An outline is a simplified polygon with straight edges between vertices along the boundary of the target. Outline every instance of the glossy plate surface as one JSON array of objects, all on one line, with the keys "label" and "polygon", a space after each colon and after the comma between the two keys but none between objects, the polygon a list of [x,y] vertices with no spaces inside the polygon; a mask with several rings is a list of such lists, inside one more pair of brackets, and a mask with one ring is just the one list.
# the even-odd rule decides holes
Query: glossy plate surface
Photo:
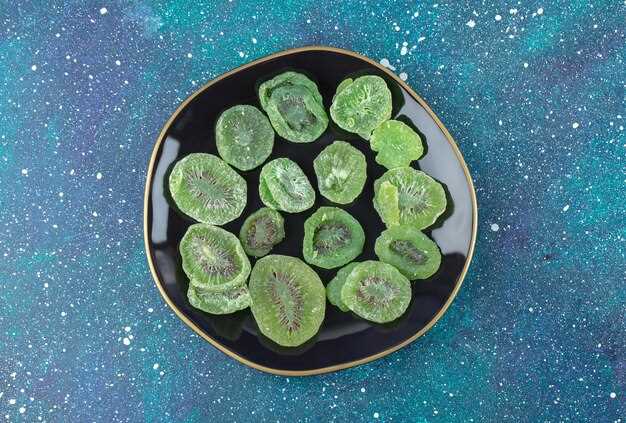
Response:
[{"label": "glossy plate surface", "polygon": [[[458,291],[471,259],[476,235],[477,215],[475,194],[469,173],[460,153],[446,129],[422,99],[395,75],[374,61],[349,51],[325,47],[304,47],[275,54],[243,66],[213,80],[185,101],[167,122],[156,143],[148,169],[145,196],[144,224],[146,249],[149,265],[160,292],[179,317],[195,331],[222,351],[249,366],[272,373],[287,375],[302,375],[322,373],[352,366],[379,358],[407,344],[428,330],[443,314]],[[413,166],[426,172],[444,185],[448,196],[448,208],[435,224],[425,231],[440,247],[443,256],[440,270],[428,280],[413,282],[413,297],[407,312],[397,321],[384,325],[369,323],[349,313],[342,313],[328,302],[325,320],[317,336],[299,348],[282,348],[260,335],[249,309],[231,315],[213,316],[192,308],[186,298],[188,280],[182,270],[178,245],[188,226],[195,222],[173,209],[168,190],[167,178],[174,163],[191,152],[205,152],[217,155],[214,139],[215,124],[222,110],[238,104],[252,104],[260,108],[255,94],[260,83],[286,70],[295,70],[308,74],[318,85],[328,111],[336,87],[344,78],[373,73],[383,77],[393,93],[393,117],[404,121],[418,130],[425,144],[425,155]],[[268,161],[277,157],[289,157],[300,165],[317,191],[316,203],[313,208],[298,214],[284,214],[287,236],[271,253],[302,257],[303,222],[320,206],[332,204],[318,193],[312,161],[322,149],[337,139],[348,141],[366,155],[368,177],[364,190],[354,203],[342,207],[360,221],[366,233],[365,250],[356,260],[376,259],[373,243],[384,227],[372,205],[374,180],[384,174],[384,169],[375,163],[374,156],[366,141],[342,131],[331,123],[320,139],[308,144],[291,143],[277,136],[273,152]],[[245,217],[263,206],[257,194],[259,169],[240,173],[247,180],[249,197],[243,216],[223,227],[237,235]],[[315,268],[326,285],[337,271]]]}]

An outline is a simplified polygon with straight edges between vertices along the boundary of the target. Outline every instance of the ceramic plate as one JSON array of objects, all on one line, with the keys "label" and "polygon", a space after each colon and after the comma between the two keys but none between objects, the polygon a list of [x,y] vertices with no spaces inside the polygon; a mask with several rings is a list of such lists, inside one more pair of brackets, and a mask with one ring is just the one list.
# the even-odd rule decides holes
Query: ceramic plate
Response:
[{"label": "ceramic plate", "polygon": [[[442,316],[459,290],[471,259],[476,235],[477,209],[472,181],[462,156],[447,130],[423,100],[397,76],[376,62],[352,52],[329,47],[306,47],[279,53],[260,59],[229,72],[208,83],[181,104],[165,125],[154,147],[147,173],[144,226],[147,258],[157,286],[167,303],[186,324],[217,348],[240,362],[263,371],[286,375],[316,374],[354,366],[386,355],[409,343],[427,331]],[[425,155],[413,166],[426,172],[444,185],[448,198],[447,210],[433,226],[423,232],[436,241],[442,252],[442,263],[438,272],[427,280],[413,282],[413,298],[406,313],[396,321],[383,325],[368,322],[350,313],[342,313],[328,302],[325,319],[316,337],[298,348],[284,348],[261,336],[249,309],[230,315],[214,316],[192,308],[187,299],[186,293],[189,281],[182,270],[178,246],[186,230],[194,221],[175,210],[168,192],[168,174],[176,161],[193,152],[217,153],[214,138],[214,128],[221,111],[238,104],[252,104],[260,108],[256,94],[259,83],[287,70],[295,70],[309,75],[318,85],[328,111],[337,85],[346,77],[373,74],[383,77],[391,90],[393,99],[393,118],[405,121],[418,130],[425,144]],[[337,139],[348,141],[367,156],[367,180],[364,190],[353,204],[343,207],[362,224],[366,234],[365,248],[357,260],[375,260],[374,242],[384,227],[372,205],[374,180],[384,174],[384,169],[375,163],[374,154],[366,141],[340,130],[331,124],[321,138],[312,143],[302,144],[288,142],[277,135],[273,152],[269,159],[286,156],[299,164],[316,188],[313,159],[325,147]],[[332,205],[318,193],[314,207],[300,214],[284,214],[287,236],[271,253],[302,257],[303,222],[321,205]],[[263,206],[258,195],[259,169],[240,173],[247,181],[249,198],[242,216],[223,227],[237,235],[245,217]],[[328,283],[336,272],[314,267],[324,282]]]}]

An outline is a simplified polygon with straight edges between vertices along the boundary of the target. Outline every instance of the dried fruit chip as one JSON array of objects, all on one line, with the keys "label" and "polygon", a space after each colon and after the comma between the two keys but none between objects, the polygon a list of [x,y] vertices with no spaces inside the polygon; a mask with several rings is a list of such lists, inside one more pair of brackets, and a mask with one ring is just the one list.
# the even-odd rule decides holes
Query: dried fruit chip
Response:
[{"label": "dried fruit chip", "polygon": [[224,289],[202,289],[193,284],[190,284],[187,292],[188,300],[193,307],[211,314],[229,314],[249,307],[251,302],[248,287],[244,284],[230,288]]},{"label": "dried fruit chip", "polygon": [[[375,181],[374,186],[375,193],[374,200],[374,206],[385,223],[388,227],[397,223],[389,216],[395,216],[395,208],[399,209],[399,224],[414,226],[418,229],[423,229],[433,224],[446,208],[446,196],[442,185],[423,172],[407,167],[390,169],[381,177]],[[393,201],[392,190],[385,182],[394,186],[397,190],[397,201]]]},{"label": "dried fruit chip", "polygon": [[378,152],[375,161],[388,169],[399,167],[409,166],[411,162],[420,158],[423,153],[423,148],[420,136],[410,127],[401,121],[394,120],[390,120],[383,123],[373,131],[370,141],[371,149]]},{"label": "dried fruit chip", "polygon": [[375,242],[375,251],[380,260],[394,266],[410,280],[421,279],[426,279],[433,275],[439,268],[441,261],[441,254],[437,245],[419,230],[411,226],[403,225],[394,226],[382,232]]},{"label": "dried fruit chip", "polygon": [[305,221],[304,228],[305,234],[303,242],[303,257],[309,263],[327,269],[335,268],[346,264],[362,253],[365,239],[365,234],[359,222],[347,212],[339,208],[333,207],[321,207]]},{"label": "dried fruit chip", "polygon": [[337,307],[342,311],[346,312],[350,310],[343,302],[341,298],[341,293],[342,289],[347,277],[356,266],[360,262],[353,262],[348,264],[339,270],[336,275],[329,283],[326,287],[326,294],[329,302]]},{"label": "dried fruit chip", "polygon": [[346,86],[337,92],[330,109],[331,117],[338,126],[350,132],[357,133],[368,140],[372,131],[385,121],[391,118],[392,102],[391,93],[385,82],[381,77],[373,75],[366,75],[355,79],[351,84],[340,83]]},{"label": "dried fruit chip", "polygon": [[222,113],[217,122],[215,131],[217,148],[220,155],[225,161],[238,169],[246,171],[255,168],[264,162],[270,156],[274,142],[274,131],[267,117],[256,107],[249,105],[238,105],[228,109]]},{"label": "dried fruit chip", "polygon": [[261,105],[268,115],[273,127],[280,136],[292,142],[305,143],[315,141],[325,131],[328,124],[328,117],[324,108],[322,98],[315,83],[302,74],[289,71],[261,84],[259,91],[259,97]]},{"label": "dried fruit chip", "polygon": [[250,272],[250,263],[237,237],[224,229],[208,224],[195,224],[190,226],[180,242],[180,249],[183,269],[194,285],[205,288],[218,287],[222,289],[231,288],[239,285],[245,281]]},{"label": "dried fruit chip", "polygon": [[345,204],[352,202],[362,191],[366,180],[366,160],[364,154],[348,143],[343,141],[336,141],[325,148],[314,160],[314,168],[317,178],[319,191],[323,196],[336,203]]},{"label": "dried fruit chip", "polygon": [[257,257],[261,257],[269,253],[274,246],[283,240],[285,236],[284,225],[284,219],[278,211],[264,207],[251,214],[244,222],[241,228],[239,238],[245,251],[249,255]]},{"label": "dried fruit chip", "polygon": [[295,213],[303,211],[309,208],[314,204],[315,198],[315,192],[306,176],[300,167],[294,162],[286,158],[277,158],[263,166],[260,176],[259,192],[262,200],[266,206],[291,213]]},{"label": "dried fruit chip", "polygon": [[193,153],[178,161],[171,172],[169,179],[169,187],[172,198],[181,211],[191,217],[201,222],[217,225],[225,224],[239,217],[245,207],[247,199],[247,186],[245,180],[225,162],[216,156],[203,153]]},{"label": "dried fruit chip", "polygon": [[392,321],[404,314],[411,300],[411,288],[409,280],[394,267],[388,264],[376,261],[366,261],[357,265],[347,277],[342,290],[342,300],[345,305],[356,314],[365,319],[378,323],[384,323]]},{"label": "dried fruit chip", "polygon": [[276,343],[283,346],[299,346],[314,336],[318,331],[324,318],[326,302],[324,286],[316,272],[298,258],[279,255],[269,255],[258,260],[253,269],[250,277],[249,288],[252,301],[251,310],[261,332]]}]

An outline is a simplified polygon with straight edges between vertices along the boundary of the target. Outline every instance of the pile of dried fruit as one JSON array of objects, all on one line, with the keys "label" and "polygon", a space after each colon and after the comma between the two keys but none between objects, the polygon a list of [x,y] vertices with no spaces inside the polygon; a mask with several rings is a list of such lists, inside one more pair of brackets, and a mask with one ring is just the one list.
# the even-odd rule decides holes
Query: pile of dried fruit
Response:
[{"label": "pile of dried fruit", "polygon": [[[253,105],[237,105],[223,112],[217,121],[215,137],[219,156],[202,153],[190,154],[175,164],[169,179],[170,194],[180,211],[200,222],[189,227],[180,244],[183,268],[189,278],[188,299],[192,306],[211,314],[226,314],[250,307],[262,334],[283,346],[298,346],[315,336],[324,319],[326,300],[344,312],[351,311],[363,318],[378,323],[394,321],[406,311],[412,296],[410,281],[429,278],[438,270],[441,260],[440,248],[420,230],[432,225],[447,207],[444,188],[428,175],[411,167],[411,162],[420,158],[424,151],[421,138],[411,127],[400,121],[391,120],[392,106],[391,92],[380,76],[368,75],[342,81],[337,88],[330,111],[333,121],[341,128],[368,140],[378,163],[389,170],[374,182],[374,207],[387,227],[375,241],[375,251],[380,261],[353,262],[363,251],[365,235],[360,223],[346,211],[337,207],[321,207],[305,221],[302,254],[307,263],[325,269],[340,268],[326,288],[315,271],[299,258],[267,254],[285,238],[284,219],[280,212],[300,213],[315,205],[316,192],[302,169],[289,158],[277,158],[265,164],[260,173],[258,191],[265,206],[245,218],[238,237],[219,227],[240,217],[247,202],[247,183],[231,166],[243,171],[251,170],[263,164],[272,153],[275,132],[288,141],[306,143],[315,141],[327,130],[328,118],[317,84],[304,75],[289,71],[261,84],[258,93],[261,106],[267,115]],[[319,193],[335,204],[349,204],[361,194],[366,181],[366,157],[346,141],[336,141],[324,149],[313,161]],[[248,256],[259,258],[252,269]]]}]

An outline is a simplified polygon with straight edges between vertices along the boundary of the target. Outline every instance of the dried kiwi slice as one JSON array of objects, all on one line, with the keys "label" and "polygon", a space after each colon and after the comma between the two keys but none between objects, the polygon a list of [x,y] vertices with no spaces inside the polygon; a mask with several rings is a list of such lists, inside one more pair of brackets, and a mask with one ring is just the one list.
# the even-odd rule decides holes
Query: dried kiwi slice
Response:
[{"label": "dried kiwi slice", "polygon": [[194,285],[208,289],[218,287],[222,289],[234,287],[244,283],[250,272],[250,263],[237,237],[224,229],[208,224],[195,224],[190,226],[180,242],[180,249],[183,269]]},{"label": "dried kiwi slice", "polygon": [[356,133],[368,140],[372,131],[385,121],[391,118],[392,106],[392,100],[391,93],[385,82],[381,77],[373,75],[366,75],[355,79],[352,83],[341,83],[330,108],[330,113],[333,120],[338,126],[350,132]]},{"label": "dried kiwi slice", "polygon": [[[446,196],[443,186],[425,173],[409,167],[402,167],[389,170],[374,182],[374,206],[384,222],[388,227],[397,223],[388,216],[394,216],[396,207],[399,212],[399,224],[411,225],[421,230],[433,224],[446,208]],[[391,189],[388,184],[393,185],[397,190],[397,201],[392,201]]]},{"label": "dried kiwi slice", "polygon": [[382,232],[375,242],[375,251],[380,260],[394,266],[410,280],[421,279],[426,279],[433,275],[439,268],[441,261],[441,254],[436,244],[420,231],[412,226],[404,225],[394,226]]},{"label": "dried kiwi slice", "polygon": [[249,255],[257,257],[261,257],[269,253],[274,246],[283,240],[285,236],[284,225],[284,219],[278,211],[264,207],[251,214],[244,222],[241,228],[239,238],[242,244],[244,251]]},{"label": "dried kiwi slice", "polygon": [[350,262],[360,254],[363,250],[365,235],[360,223],[346,211],[335,207],[321,207],[306,220],[304,225],[303,256],[308,263],[327,269],[336,268]]},{"label": "dried kiwi slice", "polygon": [[223,160],[238,169],[246,171],[261,165],[270,155],[274,144],[274,131],[267,117],[256,107],[249,105],[237,105],[228,109],[221,114],[217,122],[215,132],[217,149]]},{"label": "dried kiwi slice", "polygon": [[352,262],[340,269],[332,280],[328,284],[326,287],[326,294],[329,302],[337,307],[342,311],[346,312],[350,310],[343,302],[341,298],[341,293],[342,289],[347,277],[356,266],[360,262]]},{"label": "dried kiwi slice", "polygon": [[398,167],[409,166],[411,162],[420,158],[423,153],[423,146],[420,136],[410,127],[401,121],[393,120],[388,120],[375,129],[372,134],[370,141],[371,149],[379,153],[375,157],[376,162],[389,169]]},{"label": "dried kiwi slice", "polygon": [[272,125],[280,136],[292,142],[305,143],[315,141],[325,131],[328,124],[328,117],[324,108],[322,98],[315,83],[304,75],[290,71],[279,75],[272,79],[263,83],[259,88],[259,97],[261,105],[268,115]]},{"label": "dried kiwi slice", "polygon": [[331,145],[327,146],[314,160],[314,168],[317,178],[319,191],[323,196],[336,203],[345,204],[352,202],[362,191],[366,180],[366,160],[363,153],[348,143],[343,141],[334,141]]},{"label": "dried kiwi slice", "polygon": [[250,277],[249,288],[252,301],[251,310],[261,332],[276,343],[283,346],[299,346],[311,338],[317,333],[325,315],[325,288],[316,272],[298,258],[279,255],[269,255],[258,260],[252,270]]},{"label": "dried kiwi slice", "polygon": [[271,208],[293,213],[301,212],[309,208],[314,204],[315,198],[315,192],[306,176],[300,167],[294,162],[286,158],[277,158],[264,165],[261,171],[260,180],[259,191],[261,199],[266,206]]},{"label": "dried kiwi slice", "polygon": [[384,323],[392,321],[404,314],[410,302],[412,293],[409,280],[393,266],[379,261],[366,261],[357,265],[347,277],[342,289],[342,301],[351,311],[363,318],[378,323]]},{"label": "dried kiwi slice", "polygon": [[172,198],[180,210],[189,216],[201,222],[217,225],[225,224],[239,217],[245,207],[247,199],[247,186],[245,180],[225,162],[216,156],[203,153],[193,153],[178,161],[171,172],[169,179],[169,187]]},{"label": "dried kiwi slice", "polygon": [[187,292],[188,300],[193,307],[211,314],[229,314],[246,308],[250,306],[251,302],[250,296],[248,288],[245,283],[238,286],[224,289],[203,289],[193,284],[190,284]]}]

